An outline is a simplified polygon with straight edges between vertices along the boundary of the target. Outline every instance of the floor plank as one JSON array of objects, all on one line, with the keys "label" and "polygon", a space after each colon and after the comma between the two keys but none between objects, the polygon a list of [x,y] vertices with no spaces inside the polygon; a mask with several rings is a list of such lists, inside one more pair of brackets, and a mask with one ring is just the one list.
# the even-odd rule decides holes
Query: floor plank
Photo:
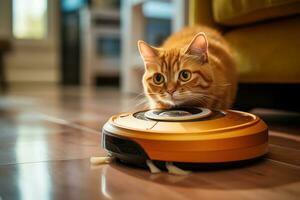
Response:
[{"label": "floor plank", "polygon": [[134,110],[141,99],[132,96],[124,96],[115,89],[107,88],[95,90],[86,90],[82,88],[51,88],[46,91],[42,89],[12,91],[8,94],[0,97],[0,199],[121,199],[299,199],[300,193],[300,141],[299,124],[300,114],[261,109],[256,109],[252,111],[265,120],[270,128],[269,147],[270,151],[264,158],[248,164],[223,168],[200,170],[187,176],[174,176],[166,173],[152,174],[146,170],[128,166],[115,162],[111,164],[96,167],[89,164],[89,156],[105,155],[104,150],[100,148],[100,131],[102,126],[112,114],[122,111]]}]

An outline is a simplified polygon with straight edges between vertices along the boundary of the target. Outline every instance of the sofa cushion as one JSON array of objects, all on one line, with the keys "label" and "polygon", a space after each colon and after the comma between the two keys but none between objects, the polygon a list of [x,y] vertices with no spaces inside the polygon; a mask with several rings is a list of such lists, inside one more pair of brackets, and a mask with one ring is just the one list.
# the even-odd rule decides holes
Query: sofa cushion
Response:
[{"label": "sofa cushion", "polygon": [[213,14],[214,19],[218,24],[233,26],[237,25],[241,25],[273,18],[292,15],[295,14],[300,13],[300,0],[213,0],[212,4]]},{"label": "sofa cushion", "polygon": [[226,33],[225,36],[232,48],[236,53],[238,71],[240,76],[239,78],[240,82],[283,83],[300,83],[300,38],[299,40],[300,32],[300,16],[297,17],[287,18],[266,23],[262,23],[254,26],[250,26],[232,30],[232,31]]}]

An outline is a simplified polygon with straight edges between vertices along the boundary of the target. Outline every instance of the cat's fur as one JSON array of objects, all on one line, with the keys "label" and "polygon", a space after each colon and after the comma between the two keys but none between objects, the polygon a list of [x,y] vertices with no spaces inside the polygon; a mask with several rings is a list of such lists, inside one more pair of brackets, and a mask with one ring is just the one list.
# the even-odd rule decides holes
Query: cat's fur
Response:
[{"label": "cat's fur", "polygon": [[[207,27],[198,26],[194,27],[188,27],[178,32],[171,35],[163,44],[160,48],[156,48],[149,45],[143,41],[138,41],[138,47],[141,55],[144,61],[145,71],[143,78],[143,85],[145,94],[148,99],[151,108],[159,108],[166,109],[183,106],[196,106],[207,107],[213,109],[225,109],[230,108],[234,100],[237,86],[237,80],[234,60],[232,51],[220,33]],[[181,81],[187,77],[192,77],[187,81]],[[159,84],[157,80],[161,81],[163,78],[163,82]],[[178,77],[182,74],[181,79]],[[180,71],[185,70],[185,73]]]}]

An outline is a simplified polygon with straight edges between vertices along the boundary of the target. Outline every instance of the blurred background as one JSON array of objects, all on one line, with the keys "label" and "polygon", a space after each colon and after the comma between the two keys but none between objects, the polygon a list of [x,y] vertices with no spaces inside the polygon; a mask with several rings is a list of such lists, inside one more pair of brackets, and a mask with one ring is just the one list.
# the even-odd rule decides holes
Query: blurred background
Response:
[{"label": "blurred background", "polygon": [[183,26],[201,24],[215,28],[222,32],[231,45],[237,50],[237,58],[239,77],[239,91],[235,108],[246,110],[256,106],[294,110],[300,110],[299,102],[300,80],[300,39],[300,0],[245,0],[241,1],[231,0],[107,0],[0,0],[0,85],[2,94],[15,88],[52,87],[62,88],[67,86],[89,88],[113,86],[126,94],[135,94],[142,91],[141,78],[143,71],[142,61],[138,53],[136,43],[138,39],[142,39],[153,45],[157,46],[173,32],[180,30]]}]

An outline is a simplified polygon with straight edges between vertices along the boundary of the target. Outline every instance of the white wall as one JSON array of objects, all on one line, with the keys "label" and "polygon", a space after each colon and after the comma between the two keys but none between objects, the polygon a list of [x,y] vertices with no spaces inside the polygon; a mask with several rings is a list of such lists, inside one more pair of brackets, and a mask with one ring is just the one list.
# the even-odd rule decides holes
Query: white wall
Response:
[{"label": "white wall", "polygon": [[11,29],[12,25],[11,24],[11,0],[0,0],[0,38],[6,38],[11,40],[12,44],[12,51],[5,55],[6,76],[9,82],[13,83],[14,82],[39,82],[56,83],[60,81],[59,56],[59,6],[59,0],[48,0],[48,19],[49,23],[48,32],[49,30],[48,36],[45,40],[37,41],[16,40],[12,38]]}]

